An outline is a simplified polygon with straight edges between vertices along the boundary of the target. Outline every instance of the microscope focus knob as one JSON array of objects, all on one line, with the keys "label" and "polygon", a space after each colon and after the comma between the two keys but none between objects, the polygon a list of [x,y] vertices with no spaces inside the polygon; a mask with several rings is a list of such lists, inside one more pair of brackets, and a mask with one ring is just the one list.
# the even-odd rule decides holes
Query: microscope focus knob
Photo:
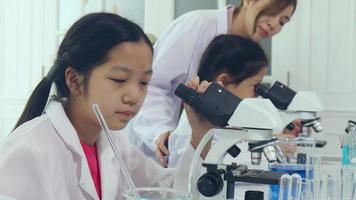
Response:
[{"label": "microscope focus knob", "polygon": [[223,180],[220,174],[208,172],[200,177],[197,184],[198,189],[201,194],[207,197],[211,197],[216,195],[220,193],[222,191],[224,184]]}]

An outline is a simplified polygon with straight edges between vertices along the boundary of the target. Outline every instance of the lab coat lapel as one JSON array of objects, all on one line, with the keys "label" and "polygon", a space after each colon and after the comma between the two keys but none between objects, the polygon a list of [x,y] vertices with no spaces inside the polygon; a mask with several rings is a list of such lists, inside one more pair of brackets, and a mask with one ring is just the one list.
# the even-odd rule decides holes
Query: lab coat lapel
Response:
[{"label": "lab coat lapel", "polygon": [[80,188],[95,200],[99,200],[92,178],[90,172],[86,157],[80,143],[77,133],[75,129],[69,120],[67,116],[61,103],[56,101],[50,101],[47,107],[45,112],[50,119],[56,132],[63,141],[68,148],[73,154],[74,162],[77,162],[79,169],[77,174]]}]

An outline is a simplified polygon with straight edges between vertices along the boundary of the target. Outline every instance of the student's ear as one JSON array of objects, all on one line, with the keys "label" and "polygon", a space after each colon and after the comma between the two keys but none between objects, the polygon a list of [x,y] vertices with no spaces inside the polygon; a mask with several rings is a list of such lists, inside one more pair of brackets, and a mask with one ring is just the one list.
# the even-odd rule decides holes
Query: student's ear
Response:
[{"label": "student's ear", "polygon": [[226,73],[223,73],[219,74],[216,78],[216,82],[220,82],[219,81],[223,83],[224,87],[226,87],[231,80],[231,76]]},{"label": "student's ear", "polygon": [[68,67],[65,71],[65,78],[66,84],[68,88],[72,95],[79,95],[83,93],[83,84],[84,77],[73,68],[72,67]]}]

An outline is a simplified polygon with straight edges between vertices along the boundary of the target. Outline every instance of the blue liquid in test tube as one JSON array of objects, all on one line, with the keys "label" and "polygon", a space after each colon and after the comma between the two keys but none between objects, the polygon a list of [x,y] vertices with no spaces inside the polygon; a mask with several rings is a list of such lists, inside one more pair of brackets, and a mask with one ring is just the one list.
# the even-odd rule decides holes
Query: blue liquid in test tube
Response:
[{"label": "blue liquid in test tube", "polygon": [[[270,168],[271,171],[282,172],[290,175],[295,174],[295,173],[300,175],[302,179],[303,178],[306,178],[306,165],[296,164],[272,164],[271,163]],[[279,185],[271,185],[270,188],[270,192],[269,199],[272,200],[278,200],[279,192]],[[310,166],[311,170],[310,177],[308,178],[313,178],[313,171],[311,167]]]}]

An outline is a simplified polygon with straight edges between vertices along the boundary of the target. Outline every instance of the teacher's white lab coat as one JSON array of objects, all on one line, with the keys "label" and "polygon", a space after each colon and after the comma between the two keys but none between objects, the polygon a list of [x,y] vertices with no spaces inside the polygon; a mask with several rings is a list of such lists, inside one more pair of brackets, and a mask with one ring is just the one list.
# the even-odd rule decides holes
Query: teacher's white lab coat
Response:
[{"label": "teacher's white lab coat", "polygon": [[180,17],[172,23],[168,30],[160,35],[154,47],[153,70],[153,76],[148,87],[148,92],[143,106],[137,116],[128,125],[125,132],[130,133],[129,137],[131,142],[137,146],[153,151],[156,149],[155,142],[161,134],[175,129],[178,123],[182,103],[180,99],[175,96],[174,92],[178,84],[187,82],[192,76],[197,74],[199,63],[202,55],[205,49],[215,36],[228,33],[228,13],[232,11],[232,5],[218,10],[199,10],[190,12]]},{"label": "teacher's white lab coat", "polygon": [[[15,130],[0,147],[0,195],[4,195],[20,200],[97,200],[99,199],[94,186],[85,155],[83,151],[76,131],[67,117],[61,103],[53,101],[51,101],[46,109],[45,114],[26,123]],[[117,146],[122,157],[136,186],[156,186],[173,187],[183,190],[187,190],[188,174],[189,166],[194,152],[193,148],[189,147],[182,159],[182,165],[176,169],[166,169],[161,167],[152,160],[144,156],[142,152],[128,142],[124,134],[118,132],[112,134],[115,145]],[[118,200],[123,199],[123,194],[127,189],[126,183],[119,164],[115,158],[113,152],[109,146],[105,137],[101,133],[97,144],[101,178],[102,200]]]}]

